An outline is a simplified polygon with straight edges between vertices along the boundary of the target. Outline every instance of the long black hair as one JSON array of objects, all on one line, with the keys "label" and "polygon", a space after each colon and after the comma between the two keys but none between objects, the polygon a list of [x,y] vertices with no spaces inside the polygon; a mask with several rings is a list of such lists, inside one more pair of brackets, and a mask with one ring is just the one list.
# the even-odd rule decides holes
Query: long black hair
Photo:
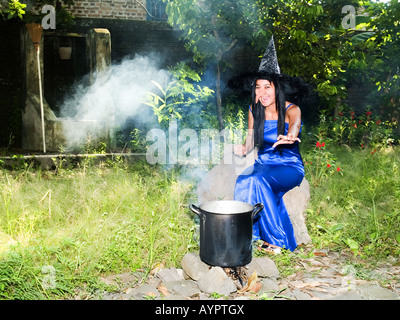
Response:
[{"label": "long black hair", "polygon": [[263,147],[264,139],[263,140],[264,135],[265,108],[260,101],[255,102],[256,97],[255,93],[256,85],[257,80],[261,79],[270,81],[274,84],[275,90],[275,101],[278,114],[278,120],[277,131],[278,135],[282,134],[283,136],[285,133],[285,126],[286,104],[286,98],[285,94],[284,87],[280,80],[281,76],[279,75],[274,75],[260,74],[254,81],[252,85],[252,112],[254,119],[254,144],[259,148]]}]

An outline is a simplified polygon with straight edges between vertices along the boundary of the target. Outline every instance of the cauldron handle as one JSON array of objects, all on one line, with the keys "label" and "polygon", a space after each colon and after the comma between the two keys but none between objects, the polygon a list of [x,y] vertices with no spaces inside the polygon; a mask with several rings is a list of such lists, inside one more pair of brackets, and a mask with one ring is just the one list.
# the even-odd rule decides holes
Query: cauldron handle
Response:
[{"label": "cauldron handle", "polygon": [[195,204],[190,204],[189,206],[190,210],[196,214],[201,218],[203,218],[204,214],[201,212],[200,208],[194,205]]},{"label": "cauldron handle", "polygon": [[264,207],[265,206],[261,203],[257,203],[259,204],[255,204],[253,208],[252,214],[252,218],[256,218],[255,217]]}]

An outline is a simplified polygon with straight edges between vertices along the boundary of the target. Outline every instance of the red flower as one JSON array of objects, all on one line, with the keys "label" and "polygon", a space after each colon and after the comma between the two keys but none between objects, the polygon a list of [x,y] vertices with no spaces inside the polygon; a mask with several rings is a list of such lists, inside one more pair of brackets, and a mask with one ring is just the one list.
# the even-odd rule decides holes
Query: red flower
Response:
[{"label": "red flower", "polygon": [[339,116],[343,116],[344,115],[341,111],[339,114]]},{"label": "red flower", "polygon": [[341,170],[340,167],[337,167],[337,172],[339,172]]},{"label": "red flower", "polygon": [[380,118],[377,122],[376,120],[376,124],[379,125],[381,122]]},{"label": "red flower", "polygon": [[327,166],[329,168],[332,166],[328,163]]},{"label": "red flower", "polygon": [[316,147],[320,148],[321,147],[320,142],[317,142],[316,145]]},{"label": "red flower", "polygon": [[363,146],[365,145],[361,144],[361,148],[365,147]]},{"label": "red flower", "polygon": [[357,124],[353,124],[353,127],[356,128],[357,128]]},{"label": "red flower", "polygon": [[365,113],[367,114],[365,115],[370,116],[372,113],[372,111],[369,111]]},{"label": "red flower", "polygon": [[324,147],[325,146],[325,142],[324,141],[321,145],[321,147]]}]

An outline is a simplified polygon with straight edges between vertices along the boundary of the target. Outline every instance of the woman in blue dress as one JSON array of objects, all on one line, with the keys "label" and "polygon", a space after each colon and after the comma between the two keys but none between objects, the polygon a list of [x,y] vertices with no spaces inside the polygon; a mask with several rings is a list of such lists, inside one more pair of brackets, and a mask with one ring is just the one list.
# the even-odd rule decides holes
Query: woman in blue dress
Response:
[{"label": "woman in blue dress", "polygon": [[235,147],[235,153],[243,156],[255,146],[258,148],[258,156],[253,166],[246,169],[237,179],[234,194],[235,199],[252,204],[263,203],[264,208],[255,218],[253,222],[253,240],[262,240],[261,250],[272,253],[279,253],[281,248],[293,251],[297,246],[292,224],[282,198],[285,193],[300,184],[304,176],[304,166],[299,150],[300,136],[302,125],[300,107],[286,100],[285,89],[285,83],[279,71],[274,47],[272,41],[272,50],[270,44],[263,59],[268,60],[261,63],[259,71],[254,77],[252,88],[252,103],[249,109],[248,125],[249,131],[245,145]]}]

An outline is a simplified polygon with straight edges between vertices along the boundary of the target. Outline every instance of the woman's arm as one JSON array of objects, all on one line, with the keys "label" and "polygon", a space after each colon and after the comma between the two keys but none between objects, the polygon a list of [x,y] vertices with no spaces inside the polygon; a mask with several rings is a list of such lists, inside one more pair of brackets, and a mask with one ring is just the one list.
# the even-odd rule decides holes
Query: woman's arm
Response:
[{"label": "woman's arm", "polygon": [[253,135],[254,129],[253,131],[254,123],[254,118],[252,113],[250,109],[249,111],[248,120],[248,130],[245,142],[245,144],[241,145],[235,145],[234,148],[234,153],[240,156],[244,156],[254,148],[254,142]]},{"label": "woman's arm", "polygon": [[300,131],[301,125],[301,111],[299,107],[295,105],[293,105],[287,109],[286,114],[286,119],[288,120],[289,126],[288,131],[286,136],[284,135],[279,135],[277,139],[277,141],[273,146],[274,148],[279,145],[284,144],[292,144],[296,141],[301,142],[301,141],[298,137]]}]

